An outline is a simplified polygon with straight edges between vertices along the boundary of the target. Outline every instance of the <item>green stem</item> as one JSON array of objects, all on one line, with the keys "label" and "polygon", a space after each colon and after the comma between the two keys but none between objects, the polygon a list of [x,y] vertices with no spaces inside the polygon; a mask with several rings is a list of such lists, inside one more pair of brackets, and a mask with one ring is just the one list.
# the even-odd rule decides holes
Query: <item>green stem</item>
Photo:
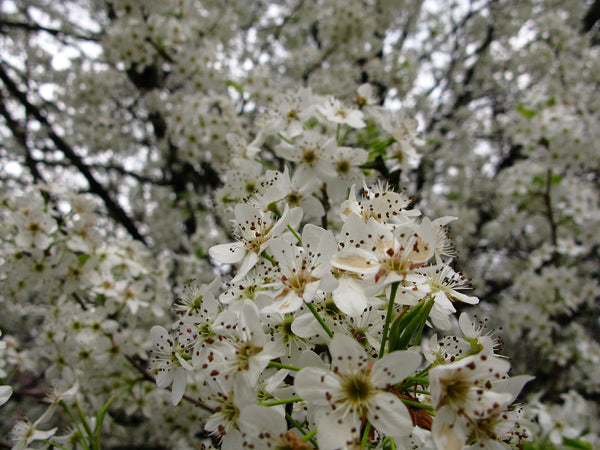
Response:
[{"label": "green stem", "polygon": [[101,440],[100,442],[101,434],[101,428],[103,421],[110,406],[114,401],[117,397],[117,395],[113,395],[105,404],[99,413],[97,418],[96,425],[94,431],[94,440],[92,446],[94,450],[101,450]]},{"label": "green stem", "polygon": [[278,266],[278,262],[274,260],[271,256],[266,253],[266,251],[263,251],[261,254],[262,257],[266,259],[270,262],[275,266]]},{"label": "green stem", "polygon": [[265,167],[270,170],[276,171],[277,169],[273,166],[262,160],[258,158],[254,158],[255,161],[259,163]]},{"label": "green stem", "polygon": [[341,146],[342,146],[351,128],[349,127],[347,127],[345,132],[341,139],[342,140],[338,140],[338,145]]},{"label": "green stem", "polygon": [[415,407],[423,409],[430,411],[434,410],[432,406],[424,404],[419,402],[401,398],[401,400],[404,404]]},{"label": "green stem", "polygon": [[418,345],[421,339],[422,333],[426,322],[429,317],[429,315],[434,304],[434,300],[430,299],[425,305],[422,312],[420,314],[420,324],[418,329],[417,334],[414,340],[414,345]]},{"label": "green stem", "polygon": [[84,434],[82,431],[78,421],[77,421],[72,413],[64,401],[60,401],[59,404],[70,418],[73,423],[77,429],[78,433],[81,438],[80,442],[79,442],[84,449],[85,450],[89,450],[89,446],[85,443]]},{"label": "green stem", "polygon": [[429,385],[429,380],[425,378],[417,377],[407,377],[403,380],[405,381],[414,382],[419,385]]},{"label": "green stem", "polygon": [[291,415],[287,413],[285,413],[286,419],[291,425],[297,429],[304,435],[308,434],[307,433],[302,425],[293,419]]},{"label": "green stem", "polygon": [[282,369],[286,369],[294,371],[299,371],[302,369],[299,367],[285,364],[276,362],[274,361],[270,361],[268,365],[270,367]]},{"label": "green stem", "polygon": [[[285,412],[285,416],[287,420],[291,425],[297,429],[305,436],[312,433],[312,432],[309,433],[304,430],[304,427],[294,420],[290,414],[286,413]],[[308,439],[315,448],[318,448],[318,445],[316,441],[311,437]]]},{"label": "green stem", "polygon": [[280,405],[299,402],[303,400],[303,399],[299,397],[295,397],[293,398],[286,399],[280,400],[276,400],[260,403],[261,406],[267,406],[267,407]]},{"label": "green stem", "polygon": [[287,227],[292,233],[298,241],[301,246],[302,244],[302,240],[299,234],[294,230],[292,226],[288,224]]},{"label": "green stem", "polygon": [[388,305],[387,313],[385,321],[383,333],[379,354],[380,359],[383,357],[388,336],[389,330],[390,325],[393,312],[395,298],[399,284],[399,282],[392,283],[390,297]]},{"label": "green stem", "polygon": [[65,450],[69,450],[69,449],[57,443],[47,440],[40,440],[37,442],[41,442],[49,445],[51,449],[52,448],[56,448]]},{"label": "green stem", "polygon": [[301,440],[302,441],[304,442],[311,441],[314,436],[316,435],[317,431],[316,429],[310,432],[302,437]]},{"label": "green stem", "polygon": [[287,143],[291,145],[294,145],[294,142],[284,136],[280,133],[278,133],[277,136]]},{"label": "green stem", "polygon": [[393,439],[394,438],[389,437],[388,436],[387,441],[390,445],[390,450],[396,450],[397,448]]},{"label": "green stem", "polygon": [[90,442],[93,444],[94,435],[88,422],[78,401],[76,401],[75,404],[78,415],[84,428],[90,439]]},{"label": "green stem", "polygon": [[370,432],[371,427],[370,423],[367,422],[364,429],[361,441],[361,448],[366,448],[367,446],[368,437]]},{"label": "green stem", "polygon": [[322,327],[330,338],[333,338],[334,335],[317,311],[315,306],[311,303],[309,302],[305,302],[306,305],[311,312]]}]

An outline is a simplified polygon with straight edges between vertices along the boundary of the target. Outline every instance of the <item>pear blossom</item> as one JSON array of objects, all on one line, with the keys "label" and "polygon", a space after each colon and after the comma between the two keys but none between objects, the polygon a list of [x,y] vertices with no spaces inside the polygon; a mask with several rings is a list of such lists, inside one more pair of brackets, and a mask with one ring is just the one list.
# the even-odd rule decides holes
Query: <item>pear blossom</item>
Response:
[{"label": "pear blossom", "polygon": [[326,289],[328,284],[335,283],[330,270],[330,255],[335,252],[336,244],[333,235],[321,228],[309,224],[304,228],[302,236],[303,247],[298,247],[291,243],[280,239],[273,239],[270,245],[271,254],[278,262],[277,272],[275,276],[276,280],[273,284],[273,288],[278,292],[273,303],[262,309],[262,313],[278,312],[282,314],[294,312],[300,308],[302,302],[311,302],[319,288]]},{"label": "pear blossom", "polygon": [[165,328],[160,326],[155,326],[149,331],[153,342],[153,356],[151,362],[152,369],[156,374],[156,383],[159,388],[166,388],[172,384],[171,395],[171,401],[173,405],[179,404],[184,395],[187,382],[187,370],[194,370],[188,360],[192,356],[180,345],[178,341],[173,339]]},{"label": "pear blossom", "polygon": [[354,128],[364,128],[366,124],[363,119],[364,115],[361,111],[345,107],[342,104],[339,100],[333,97],[328,97],[325,102],[316,108],[317,112],[321,114],[325,119],[337,124],[344,124]]},{"label": "pear blossom", "polygon": [[342,234],[346,236],[345,241],[340,244],[344,248],[332,258],[332,265],[338,268],[374,278],[375,283],[381,282],[387,284],[405,279],[410,272],[424,265],[434,254],[435,237],[431,222],[425,220],[418,226],[408,224],[391,229],[371,217],[366,224],[358,215],[354,214],[348,217],[342,229]]},{"label": "pear blossom", "polygon": [[336,335],[328,345],[332,360],[331,371],[321,367],[305,367],[295,376],[295,388],[299,395],[310,405],[316,407],[317,440],[321,449],[328,450],[355,444],[360,440],[361,423],[365,419],[380,432],[399,440],[412,432],[413,426],[411,417],[407,408],[398,397],[386,390],[415,372],[421,361],[420,354],[408,351],[398,351],[387,354],[381,359],[374,361],[370,359],[357,341],[347,335]]},{"label": "pear blossom", "polygon": [[449,264],[438,265],[430,266],[419,269],[418,273],[425,277],[421,282],[417,282],[418,286],[418,290],[432,297],[438,307],[448,315],[456,311],[452,303],[458,301],[472,305],[480,302],[477,297],[465,295],[457,290],[467,288],[465,285],[467,281],[465,277],[453,270]]},{"label": "pear blossom", "polygon": [[[222,338],[217,340],[214,345],[207,349],[206,358],[196,363],[215,380],[232,380],[250,388],[255,386],[261,374],[271,360],[279,357],[279,346],[267,339],[260,320],[257,307],[249,300],[244,300],[241,304],[239,315],[231,312],[228,324],[223,320]],[[218,327],[213,327],[214,331],[219,332]]]},{"label": "pear blossom", "polygon": [[243,278],[258,261],[262,252],[266,249],[271,239],[284,231],[289,222],[290,210],[287,206],[278,221],[272,218],[271,212],[265,212],[245,203],[240,203],[235,208],[235,221],[236,227],[239,232],[238,241],[230,244],[219,244],[210,248],[209,253],[211,257],[224,264],[241,263],[232,282],[236,282]]},{"label": "pear blossom", "polygon": [[[463,357],[448,364],[439,365],[431,369],[429,374],[432,405],[436,410],[432,431],[434,441],[439,448],[450,449],[462,449],[470,433],[479,434],[479,441],[490,438],[494,441],[504,439],[506,434],[511,434],[510,428],[500,431],[505,426],[499,416],[514,402],[522,387],[533,378],[529,376],[508,377],[509,364],[507,360],[485,353]],[[497,431],[491,431],[497,427]]]}]

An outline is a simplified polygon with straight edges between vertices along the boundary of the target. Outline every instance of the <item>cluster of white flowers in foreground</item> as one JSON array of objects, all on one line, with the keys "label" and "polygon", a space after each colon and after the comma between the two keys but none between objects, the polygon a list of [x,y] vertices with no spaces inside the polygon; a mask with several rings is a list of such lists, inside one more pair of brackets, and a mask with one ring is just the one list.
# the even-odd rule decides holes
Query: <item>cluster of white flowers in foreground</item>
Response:
[{"label": "cluster of white flowers in foreground", "polygon": [[[456,218],[444,217],[431,220],[414,208],[411,199],[380,182],[368,187],[349,186],[349,195],[338,202],[338,215],[327,223],[328,229],[309,221],[294,190],[296,173],[320,187],[335,174],[335,153],[360,154],[365,150],[342,145],[350,131],[365,127],[361,110],[344,108],[337,100],[330,98],[312,110],[281,112],[264,127],[280,137],[279,154],[291,158],[295,172],[270,169],[258,176],[253,194],[239,199],[232,212],[234,242],[214,245],[208,254],[226,270],[229,265],[236,265],[231,278],[223,287],[219,276],[209,283],[187,282],[174,308],[179,318],[171,332],[159,325],[152,328],[153,353],[151,364],[158,387],[170,387],[172,404],[177,404],[185,397],[209,412],[203,423],[213,445],[229,448],[391,448],[414,446],[456,450],[471,445],[502,449],[516,445],[528,435],[520,420],[521,411],[512,404],[530,376],[510,377],[508,360],[495,354],[495,341],[474,326],[464,312],[460,319],[461,335],[438,339],[436,334],[421,342],[428,326],[448,331],[453,325],[456,304],[477,304],[478,298],[464,294],[468,281],[453,269],[453,253],[445,225]],[[326,138],[327,127],[306,126],[313,114],[324,123],[333,123],[337,129],[336,137]],[[349,157],[344,168],[347,174],[353,166]],[[334,201],[337,192],[329,192]]]},{"label": "cluster of white flowers in foreground", "polygon": [[[175,307],[180,317],[173,334],[158,325],[150,331],[155,346],[152,364],[160,387],[172,386],[172,403],[181,401],[189,378],[195,382],[193,398],[214,412],[205,421],[205,430],[218,436],[223,448],[282,448],[303,440],[324,449],[381,444],[393,441],[397,447],[410,440],[432,440],[439,449],[454,449],[470,444],[509,446],[527,436],[513,403],[529,376],[509,377],[507,360],[494,354],[494,341],[487,336],[480,336],[464,313],[461,317],[462,336],[437,342],[435,335],[424,348],[419,346],[426,323],[449,329],[456,302],[475,304],[479,299],[460,292],[465,286],[465,278],[452,269],[445,230],[441,225],[450,219],[421,219],[406,197],[381,185],[364,189],[358,198],[352,188],[350,198],[342,204],[340,232],[336,234],[312,223],[304,226],[301,235],[295,228],[300,211],[275,202],[264,203],[264,198],[285,198],[278,183],[268,183],[264,193],[234,207],[237,242],[211,247],[210,254],[221,263],[239,263],[237,273],[219,296],[219,277],[209,285],[191,282]],[[285,178],[287,174],[268,172],[268,178]]]}]

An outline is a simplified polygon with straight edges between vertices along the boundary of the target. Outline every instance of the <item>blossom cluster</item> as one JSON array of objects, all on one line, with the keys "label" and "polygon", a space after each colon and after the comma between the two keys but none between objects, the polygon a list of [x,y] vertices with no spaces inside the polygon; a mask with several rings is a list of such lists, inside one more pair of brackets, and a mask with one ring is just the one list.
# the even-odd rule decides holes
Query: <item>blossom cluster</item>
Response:
[{"label": "blossom cluster", "polygon": [[[594,448],[600,445],[598,309],[600,228],[598,170],[600,62],[596,4],[552,0],[488,2],[318,0],[149,2],[126,0],[106,2],[23,0],[0,3],[2,39],[0,66],[0,368],[0,447],[112,448],[176,448],[264,446],[421,448],[508,447],[524,440],[523,416],[533,441],[525,448]],[[462,313],[468,309],[496,329],[514,372],[536,375],[526,386],[527,406],[512,406],[527,377],[512,377],[497,340]]]},{"label": "blossom cluster", "polygon": [[[429,326],[446,331],[452,327],[456,304],[474,305],[480,300],[465,293],[469,281],[452,267],[454,256],[446,225],[456,217],[424,218],[409,197],[380,182],[370,186],[355,183],[366,175],[357,167],[366,161],[366,151],[349,143],[364,126],[365,113],[357,108],[349,108],[333,97],[311,100],[309,90],[280,99],[279,106],[265,113],[263,139],[277,136],[276,153],[288,164],[282,172],[274,169],[259,171],[249,196],[226,185],[220,195],[225,209],[236,198],[231,214],[233,242],[213,245],[208,254],[225,270],[234,267],[225,282],[219,274],[210,284],[190,279],[172,308],[178,317],[171,331],[157,324],[150,332],[154,344],[151,365],[158,387],[170,387],[172,404],[178,404],[184,396],[210,412],[203,426],[222,448],[291,446],[299,440],[326,449],[408,442],[417,438],[438,448],[462,448],[468,444],[513,446],[527,436],[513,403],[529,377],[509,377],[509,363],[494,353],[494,341],[479,334],[465,315],[461,316],[462,336],[453,338],[460,344],[446,348],[448,339],[423,346],[421,340]],[[304,211],[303,191],[313,198],[320,193],[339,209],[330,211],[326,228],[310,221],[319,215]],[[260,142],[247,146],[246,154],[231,158],[232,165],[249,163],[242,156],[257,156]],[[336,171],[347,196],[329,188]],[[233,151],[240,151],[240,141],[230,136]]]}]

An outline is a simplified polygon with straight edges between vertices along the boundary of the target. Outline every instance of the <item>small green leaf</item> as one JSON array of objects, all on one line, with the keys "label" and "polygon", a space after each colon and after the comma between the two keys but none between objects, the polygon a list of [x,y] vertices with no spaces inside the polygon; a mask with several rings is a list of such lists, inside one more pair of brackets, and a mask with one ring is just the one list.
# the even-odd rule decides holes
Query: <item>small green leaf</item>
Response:
[{"label": "small green leaf", "polygon": [[88,261],[91,256],[91,255],[84,253],[78,255],[78,263],[81,268],[87,261]]},{"label": "small green leaf", "polygon": [[583,441],[579,439],[573,439],[565,437],[563,437],[563,445],[565,445],[571,448],[585,450],[593,450],[593,448],[591,444],[587,442]]},{"label": "small green leaf", "polygon": [[226,81],[226,86],[228,86],[232,87],[238,92],[241,94],[243,93],[243,89],[242,86],[235,82],[230,80]]},{"label": "small green leaf", "polygon": [[529,109],[525,108],[523,105],[519,105],[516,109],[517,112],[528,119],[532,118],[536,115],[536,111]]}]

